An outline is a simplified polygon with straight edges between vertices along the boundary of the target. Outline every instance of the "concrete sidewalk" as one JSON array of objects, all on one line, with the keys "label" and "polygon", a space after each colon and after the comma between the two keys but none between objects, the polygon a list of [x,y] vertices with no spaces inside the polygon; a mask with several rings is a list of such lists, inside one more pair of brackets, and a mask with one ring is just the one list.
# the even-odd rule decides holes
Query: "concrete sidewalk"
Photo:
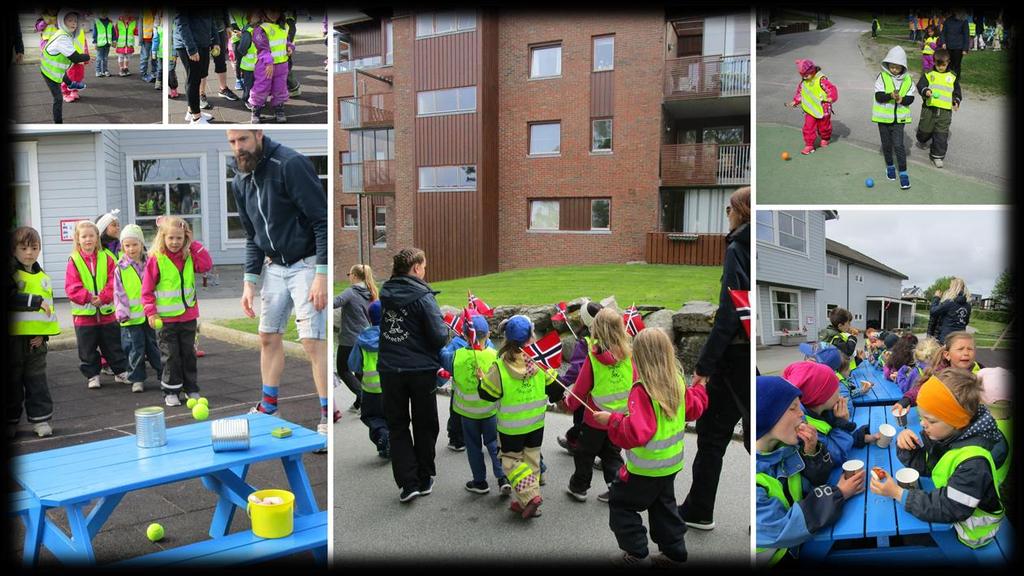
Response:
[{"label": "concrete sidewalk", "polygon": [[[100,78],[95,77],[95,55],[93,60],[86,64],[85,80],[87,87],[79,92],[80,99],[70,103],[62,102],[63,123],[144,124],[159,124],[162,119],[162,92],[154,88],[154,84],[141,81],[138,71],[138,54],[132,55],[131,76],[119,77],[116,54],[111,53],[108,62],[112,76]],[[37,123],[53,124],[52,97],[37,63],[27,63],[12,67],[13,82],[17,88],[12,99],[11,117],[19,124]]]}]

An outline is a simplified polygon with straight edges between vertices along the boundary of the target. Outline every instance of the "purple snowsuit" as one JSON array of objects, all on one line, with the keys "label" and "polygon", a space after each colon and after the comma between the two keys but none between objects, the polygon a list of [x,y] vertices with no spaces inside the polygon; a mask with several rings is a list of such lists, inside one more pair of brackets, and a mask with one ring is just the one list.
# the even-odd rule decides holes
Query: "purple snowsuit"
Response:
[{"label": "purple snowsuit", "polygon": [[[287,61],[279,64],[274,64],[267,35],[261,26],[254,26],[252,35],[254,44],[257,50],[257,60],[254,70],[254,84],[248,100],[249,104],[255,108],[265,107],[268,96],[270,97],[270,107],[275,108],[284,104],[289,99],[289,93],[287,85],[288,67]],[[271,79],[266,78],[266,66],[272,66],[274,71]],[[294,49],[294,45],[287,41],[287,47]]]}]

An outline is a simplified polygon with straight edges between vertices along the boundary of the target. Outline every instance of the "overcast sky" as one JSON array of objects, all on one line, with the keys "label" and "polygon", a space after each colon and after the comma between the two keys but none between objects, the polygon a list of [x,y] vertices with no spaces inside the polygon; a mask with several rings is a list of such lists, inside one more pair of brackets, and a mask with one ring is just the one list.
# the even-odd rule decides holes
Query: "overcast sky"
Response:
[{"label": "overcast sky", "polygon": [[908,276],[903,283],[904,289],[916,285],[924,289],[941,276],[958,276],[964,278],[971,293],[988,297],[1003,270],[1009,266],[1009,250],[1012,240],[1008,235],[1009,211],[1002,210],[906,211],[860,211],[839,209],[839,219],[826,221],[826,237],[844,244]]}]

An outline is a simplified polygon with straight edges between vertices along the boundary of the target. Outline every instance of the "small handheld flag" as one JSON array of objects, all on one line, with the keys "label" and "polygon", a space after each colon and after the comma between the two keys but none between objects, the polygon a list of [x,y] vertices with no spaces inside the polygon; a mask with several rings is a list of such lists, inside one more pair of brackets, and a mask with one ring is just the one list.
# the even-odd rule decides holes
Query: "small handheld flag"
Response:
[{"label": "small handheld flag", "polygon": [[457,316],[451,313],[446,313],[443,317],[444,323],[453,331],[457,334],[462,334],[463,320],[463,316]]},{"label": "small handheld flag", "polygon": [[560,337],[556,331],[551,331],[539,340],[522,348],[525,354],[539,363],[549,368],[556,369],[561,365],[562,357],[562,345]]},{"label": "small handheld flag", "polygon": [[728,289],[730,297],[748,338],[750,337],[751,328],[750,324],[751,318],[751,313],[749,300],[750,292],[742,290]]},{"label": "small handheld flag", "polygon": [[623,319],[626,330],[630,337],[635,337],[639,332],[645,328],[642,318],[634,304],[629,307],[624,314]]},{"label": "small handheld flag", "polygon": [[492,317],[494,313],[494,310],[488,306],[484,301],[474,296],[472,292],[468,290],[468,300],[469,308],[486,317]]}]

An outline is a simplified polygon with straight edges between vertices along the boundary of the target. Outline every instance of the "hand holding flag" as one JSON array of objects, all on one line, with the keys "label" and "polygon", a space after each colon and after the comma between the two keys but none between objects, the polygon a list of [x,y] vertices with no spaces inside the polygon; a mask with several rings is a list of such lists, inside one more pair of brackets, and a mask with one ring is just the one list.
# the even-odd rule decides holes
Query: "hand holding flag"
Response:
[{"label": "hand holding flag", "polygon": [[575,332],[572,328],[571,324],[568,319],[567,314],[566,303],[563,301],[559,302],[557,306],[559,311],[551,317],[551,321],[560,321],[564,322],[575,339],[579,339]]},{"label": "hand holding flag", "polygon": [[633,303],[626,311],[623,317],[624,324],[627,332],[630,337],[635,337],[645,327],[641,316]]}]

